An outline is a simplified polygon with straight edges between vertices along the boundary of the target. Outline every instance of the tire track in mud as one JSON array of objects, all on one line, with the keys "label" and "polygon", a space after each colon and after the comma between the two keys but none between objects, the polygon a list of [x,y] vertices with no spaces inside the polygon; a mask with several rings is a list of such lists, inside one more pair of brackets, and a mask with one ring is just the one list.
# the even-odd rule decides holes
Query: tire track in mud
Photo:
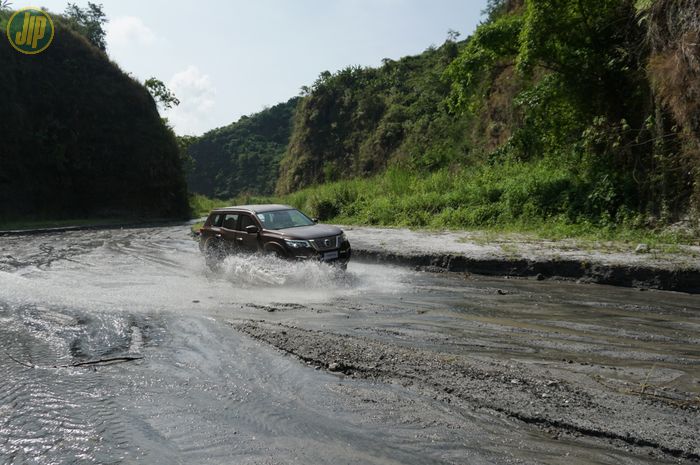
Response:
[{"label": "tire track in mud", "polygon": [[78,257],[89,253],[95,249],[103,246],[104,242],[100,237],[81,241],[57,241],[51,235],[46,236],[39,236],[30,240],[25,237],[15,237],[3,238],[3,243],[0,249],[0,271],[14,271],[29,267],[35,267],[39,269],[48,269],[55,263],[61,261],[70,261],[75,262]]},{"label": "tire track in mud", "polygon": [[140,259],[171,267],[179,263],[169,259],[167,255],[160,252],[172,252],[172,248],[161,243],[158,239],[167,239],[172,232],[168,229],[158,229],[150,232],[147,241],[143,240],[143,231],[137,230],[115,230],[94,231],[87,233],[83,231],[72,231],[60,233],[36,235],[31,237],[23,236],[3,237],[0,247],[0,271],[10,272],[35,267],[41,270],[48,270],[55,264],[62,261],[80,263],[80,258],[101,249],[114,256],[121,255],[134,259]]},{"label": "tire track in mud", "polygon": [[[391,382],[431,392],[435,399],[450,403],[463,401],[475,408],[494,411],[546,431],[555,436],[584,437],[607,441],[620,448],[636,448],[641,453],[700,462],[700,452],[697,442],[697,420],[700,408],[689,404],[686,408],[660,407],[650,400],[607,390],[596,390],[583,384],[575,386],[568,381],[511,360],[506,363],[486,362],[472,358],[398,346],[361,337],[341,335],[258,321],[229,323],[237,330],[320,368],[357,378]],[[647,423],[643,427],[634,412],[645,411]]]}]

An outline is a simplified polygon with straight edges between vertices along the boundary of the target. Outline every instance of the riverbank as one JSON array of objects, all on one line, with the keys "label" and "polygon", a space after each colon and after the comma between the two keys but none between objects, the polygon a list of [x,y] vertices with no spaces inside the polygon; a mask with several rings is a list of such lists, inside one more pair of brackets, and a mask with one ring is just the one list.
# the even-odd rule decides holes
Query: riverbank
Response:
[{"label": "riverbank", "polygon": [[525,235],[478,232],[444,232],[413,230],[397,228],[379,228],[343,226],[351,240],[354,256],[363,260],[392,263],[429,271],[451,271],[496,276],[531,277],[539,279],[562,279],[601,284],[700,293],[700,246],[674,244],[670,246],[652,246],[642,243],[600,242],[571,239],[547,240]]}]

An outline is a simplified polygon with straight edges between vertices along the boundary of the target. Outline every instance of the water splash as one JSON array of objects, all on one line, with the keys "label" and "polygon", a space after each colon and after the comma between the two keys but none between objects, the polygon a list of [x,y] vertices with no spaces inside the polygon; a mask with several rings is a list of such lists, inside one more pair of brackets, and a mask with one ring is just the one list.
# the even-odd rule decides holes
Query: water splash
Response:
[{"label": "water splash", "polygon": [[270,286],[277,287],[299,287],[311,289],[350,289],[360,281],[354,272],[348,272],[336,266],[316,261],[289,261],[268,255],[252,254],[230,255],[224,260],[219,269],[225,279],[235,285],[243,288],[264,287]]},{"label": "water splash", "polygon": [[[335,298],[365,294],[396,294],[410,291],[407,276],[410,272],[399,268],[350,262],[347,271],[316,261],[290,261],[258,254],[241,254],[227,257],[212,271],[194,242],[188,236],[184,227],[150,230],[118,230],[99,233],[99,241],[87,241],[81,236],[70,234],[34,238],[22,248],[7,248],[7,252],[17,255],[16,265],[0,271],[0,300],[17,304],[47,303],[93,312],[105,311],[132,312],[170,311],[200,314],[209,310],[230,309],[231,304],[248,304],[329,302]],[[77,247],[75,243],[83,246],[78,255],[63,253]],[[41,257],[48,265],[38,268],[33,265]]]}]

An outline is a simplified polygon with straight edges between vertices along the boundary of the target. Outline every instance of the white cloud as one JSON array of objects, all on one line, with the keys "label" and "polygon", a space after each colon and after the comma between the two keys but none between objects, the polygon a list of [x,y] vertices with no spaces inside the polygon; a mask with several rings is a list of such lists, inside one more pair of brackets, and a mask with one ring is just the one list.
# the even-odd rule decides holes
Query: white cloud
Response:
[{"label": "white cloud", "polygon": [[157,38],[156,34],[149,27],[145,25],[141,18],[130,16],[122,16],[109,21],[105,27],[107,35],[107,41],[110,46],[149,45],[154,43]]},{"label": "white cloud", "polygon": [[167,85],[180,101],[180,105],[170,110],[165,111],[166,115],[178,134],[200,134],[205,131],[212,128],[212,109],[215,104],[216,91],[208,75],[202,73],[196,66],[190,65],[184,70],[174,74]]}]

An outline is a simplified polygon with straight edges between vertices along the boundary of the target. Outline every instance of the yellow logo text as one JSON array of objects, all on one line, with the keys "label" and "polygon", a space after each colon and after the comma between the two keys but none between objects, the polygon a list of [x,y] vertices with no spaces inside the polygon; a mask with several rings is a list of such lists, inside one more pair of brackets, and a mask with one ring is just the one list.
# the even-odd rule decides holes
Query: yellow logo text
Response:
[{"label": "yellow logo text", "polygon": [[54,37],[54,25],[48,14],[40,9],[31,7],[19,10],[12,15],[7,25],[7,36],[12,46],[21,53],[30,54],[36,54],[41,52],[48,48]]}]

